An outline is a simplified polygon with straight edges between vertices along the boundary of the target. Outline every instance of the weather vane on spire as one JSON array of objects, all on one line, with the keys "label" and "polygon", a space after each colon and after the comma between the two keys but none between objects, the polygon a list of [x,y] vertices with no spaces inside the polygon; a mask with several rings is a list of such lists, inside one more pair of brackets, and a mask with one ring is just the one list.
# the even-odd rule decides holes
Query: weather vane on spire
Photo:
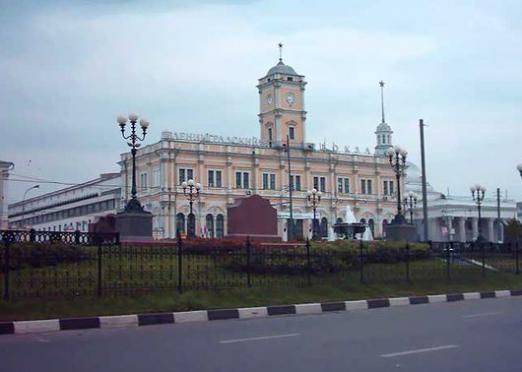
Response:
[{"label": "weather vane on spire", "polygon": [[279,48],[279,55],[280,53],[279,61],[282,62],[282,51],[283,45],[281,42],[278,44]]},{"label": "weather vane on spire", "polygon": [[384,104],[383,93],[384,85],[385,85],[384,81],[381,80],[379,83],[381,90],[381,103],[382,119],[382,123],[385,123]]}]

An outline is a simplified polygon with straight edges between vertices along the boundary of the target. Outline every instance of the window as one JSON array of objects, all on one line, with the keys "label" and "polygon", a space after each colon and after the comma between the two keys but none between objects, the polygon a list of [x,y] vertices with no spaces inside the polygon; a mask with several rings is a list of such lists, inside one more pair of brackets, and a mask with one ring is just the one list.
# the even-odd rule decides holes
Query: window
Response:
[{"label": "window", "polygon": [[249,188],[249,172],[236,172],[236,188],[240,188],[247,189]]},{"label": "window", "polygon": [[291,175],[290,178],[290,182],[293,188],[293,190],[297,191],[301,191],[301,176],[299,175]]},{"label": "window", "polygon": [[271,146],[273,139],[273,130],[272,128],[268,128],[268,135],[269,145]]},{"label": "window", "polygon": [[287,77],[287,81],[293,81],[293,77]]},{"label": "window", "polygon": [[361,179],[361,194],[372,194],[372,180],[366,179]]},{"label": "window", "polygon": [[350,189],[349,178],[345,177],[338,177],[337,187],[337,191],[340,193],[350,193]]},{"label": "window", "polygon": [[263,189],[266,190],[275,190],[276,186],[276,175],[271,173],[263,173]]},{"label": "window", "polygon": [[220,170],[208,170],[208,186],[211,187],[222,187],[222,171]]},{"label": "window", "polygon": [[159,168],[155,168],[152,173],[152,177],[151,184],[152,187],[159,187],[160,185],[160,170]]},{"label": "window", "polygon": [[206,219],[206,236],[209,238],[213,238],[215,237],[214,228],[214,219],[212,214],[207,214]]},{"label": "window", "polygon": [[148,185],[147,173],[142,173],[140,176],[140,184],[141,190],[139,191],[145,191],[147,189]]},{"label": "window", "polygon": [[183,213],[178,213],[176,216],[176,229],[180,234],[184,234],[185,232],[185,217]]},{"label": "window", "polygon": [[220,214],[216,216],[216,238],[223,238],[224,234],[224,216]]},{"label": "window", "polygon": [[313,187],[317,190],[322,192],[326,192],[326,177],[320,176],[314,176],[313,179]]},{"label": "window", "polygon": [[182,182],[185,182],[191,179],[193,179],[193,170],[190,168],[179,168],[178,171],[178,180],[179,184],[182,184]]},{"label": "window", "polygon": [[394,182],[391,180],[384,180],[383,185],[383,194],[389,196],[393,195],[394,191]]},{"label": "window", "polygon": [[320,236],[324,238],[328,237],[328,223],[327,218],[323,217],[320,222]]},{"label": "window", "polygon": [[293,126],[289,127],[289,138],[293,140],[295,139],[295,127],[291,127]]}]

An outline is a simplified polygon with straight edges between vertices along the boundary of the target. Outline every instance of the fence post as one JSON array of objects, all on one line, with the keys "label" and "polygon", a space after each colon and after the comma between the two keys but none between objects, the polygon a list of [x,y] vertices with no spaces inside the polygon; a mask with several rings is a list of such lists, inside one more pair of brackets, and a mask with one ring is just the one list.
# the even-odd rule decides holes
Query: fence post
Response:
[{"label": "fence post", "polygon": [[5,234],[2,234],[2,241],[3,239],[5,249],[4,254],[4,284],[3,299],[8,302],[10,296],[9,292],[9,288],[10,266],[10,255],[9,238],[7,233],[3,233]]},{"label": "fence post", "polygon": [[410,280],[410,246],[408,242],[406,244],[406,280],[409,284]]},{"label": "fence post", "polygon": [[359,241],[359,252],[360,270],[360,282],[363,283],[364,281],[364,272],[363,253],[363,241],[361,238]]},{"label": "fence post", "polygon": [[451,263],[451,248],[453,248],[453,244],[454,243],[450,242],[446,245],[446,250],[445,255],[446,253],[446,268],[447,280],[450,281],[451,281],[450,267]]},{"label": "fence post", "polygon": [[177,246],[178,276],[178,284],[177,289],[179,293],[182,293],[182,243],[181,234],[179,230],[177,232]]},{"label": "fence post", "polygon": [[246,243],[246,249],[247,277],[247,287],[250,288],[251,286],[251,244],[249,236],[247,236]]},{"label": "fence post", "polygon": [[30,228],[30,232],[29,236],[30,242],[35,242],[36,240],[36,231],[33,227],[31,230]]},{"label": "fence post", "polygon": [[310,255],[310,241],[307,237],[306,242],[306,247],[307,265],[307,283],[310,287],[311,283],[311,271],[312,271]]},{"label": "fence post", "polygon": [[481,248],[482,262],[482,276],[485,277],[485,246],[484,242],[481,242],[480,244]]},{"label": "fence post", "polygon": [[79,230],[76,230],[74,233],[75,244],[79,245],[80,243],[80,236],[81,234]]},{"label": "fence post", "polygon": [[515,243],[515,272],[517,275],[521,273],[520,272],[518,262],[518,239]]},{"label": "fence post", "polygon": [[97,295],[99,298],[102,294],[102,239],[103,238],[99,237],[97,238],[98,242],[98,249],[97,253],[98,257],[97,256],[98,261],[97,266]]}]

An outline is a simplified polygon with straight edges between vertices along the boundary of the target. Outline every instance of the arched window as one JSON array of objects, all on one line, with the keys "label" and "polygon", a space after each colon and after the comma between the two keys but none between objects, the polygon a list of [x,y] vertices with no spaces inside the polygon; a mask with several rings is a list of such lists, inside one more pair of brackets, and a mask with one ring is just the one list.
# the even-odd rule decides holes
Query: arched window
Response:
[{"label": "arched window", "polygon": [[216,218],[216,237],[219,238],[223,238],[224,234],[224,217],[222,214],[218,214]]},{"label": "arched window", "polygon": [[366,223],[366,219],[362,218],[360,221],[360,223],[365,225]]},{"label": "arched window", "polygon": [[176,216],[176,231],[180,233],[181,234],[185,234],[185,215],[182,213],[178,213]]},{"label": "arched window", "polygon": [[321,220],[320,227],[320,231],[321,237],[328,237],[328,222],[326,217],[323,217]]},{"label": "arched window", "polygon": [[376,236],[375,235],[375,223],[373,219],[369,219],[369,222],[368,222],[370,230],[372,234],[372,237]]},{"label": "arched window", "polygon": [[187,232],[189,237],[195,237],[196,235],[196,219],[194,213],[190,214],[189,213],[187,220]]},{"label": "arched window", "polygon": [[339,216],[336,220],[336,224],[337,222],[338,224],[343,222],[343,219],[340,217]]},{"label": "arched window", "polygon": [[214,229],[214,219],[212,214],[207,214],[206,219],[206,225],[207,233],[207,237],[212,238],[216,237],[215,236]]}]

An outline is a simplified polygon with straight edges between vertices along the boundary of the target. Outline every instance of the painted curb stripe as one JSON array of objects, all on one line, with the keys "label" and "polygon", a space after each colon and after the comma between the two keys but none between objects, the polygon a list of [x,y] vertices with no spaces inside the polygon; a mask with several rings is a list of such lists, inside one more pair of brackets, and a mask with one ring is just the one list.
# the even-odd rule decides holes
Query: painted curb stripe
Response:
[{"label": "painted curb stripe", "polygon": [[100,321],[98,317],[94,317],[92,318],[75,318],[61,319],[59,320],[60,324],[60,330],[70,330],[81,329],[100,328]]},{"label": "painted curb stripe", "polygon": [[296,314],[296,310],[294,305],[290,305],[286,306],[287,305],[283,305],[281,306],[269,306],[267,307],[268,315],[270,316],[275,315],[279,315]]},{"label": "painted curb stripe", "polygon": [[338,302],[336,303],[322,303],[321,306],[322,312],[337,311],[344,311],[346,310],[346,306],[344,302]]},{"label": "painted curb stripe", "polygon": [[13,322],[2,322],[4,323],[0,323],[0,334],[14,334],[14,330],[15,331]]},{"label": "painted curb stripe", "polygon": [[208,320],[212,321],[215,320],[236,319],[240,318],[239,317],[239,313],[237,309],[225,309],[221,310],[208,310],[207,312],[208,316]]},{"label": "painted curb stripe", "polygon": [[511,290],[510,292],[511,296],[518,296],[522,295],[522,290],[518,289],[520,290]]},{"label": "painted curb stripe", "polygon": [[389,299],[385,298],[383,299],[373,299],[367,300],[368,308],[371,309],[376,308],[389,307],[390,305]]},{"label": "painted curb stripe", "polygon": [[60,331],[60,325],[58,319],[50,319],[48,320],[24,321],[14,322],[15,334],[23,334],[32,333],[47,332]]},{"label": "painted curb stripe", "polygon": [[447,299],[447,302],[452,302],[464,300],[464,298],[463,294],[459,293],[456,293],[452,294],[448,294],[446,295]]},{"label": "painted curb stripe", "polygon": [[410,305],[425,304],[426,304],[430,302],[428,296],[415,296],[413,297],[409,297],[409,301]]},{"label": "painted curb stripe", "polygon": [[480,294],[480,298],[482,299],[489,298],[496,298],[496,293],[494,292],[481,292]]},{"label": "painted curb stripe", "polygon": [[163,324],[174,323],[174,317],[173,313],[158,313],[154,314],[138,314],[138,325],[141,326],[151,325],[158,324]]}]

